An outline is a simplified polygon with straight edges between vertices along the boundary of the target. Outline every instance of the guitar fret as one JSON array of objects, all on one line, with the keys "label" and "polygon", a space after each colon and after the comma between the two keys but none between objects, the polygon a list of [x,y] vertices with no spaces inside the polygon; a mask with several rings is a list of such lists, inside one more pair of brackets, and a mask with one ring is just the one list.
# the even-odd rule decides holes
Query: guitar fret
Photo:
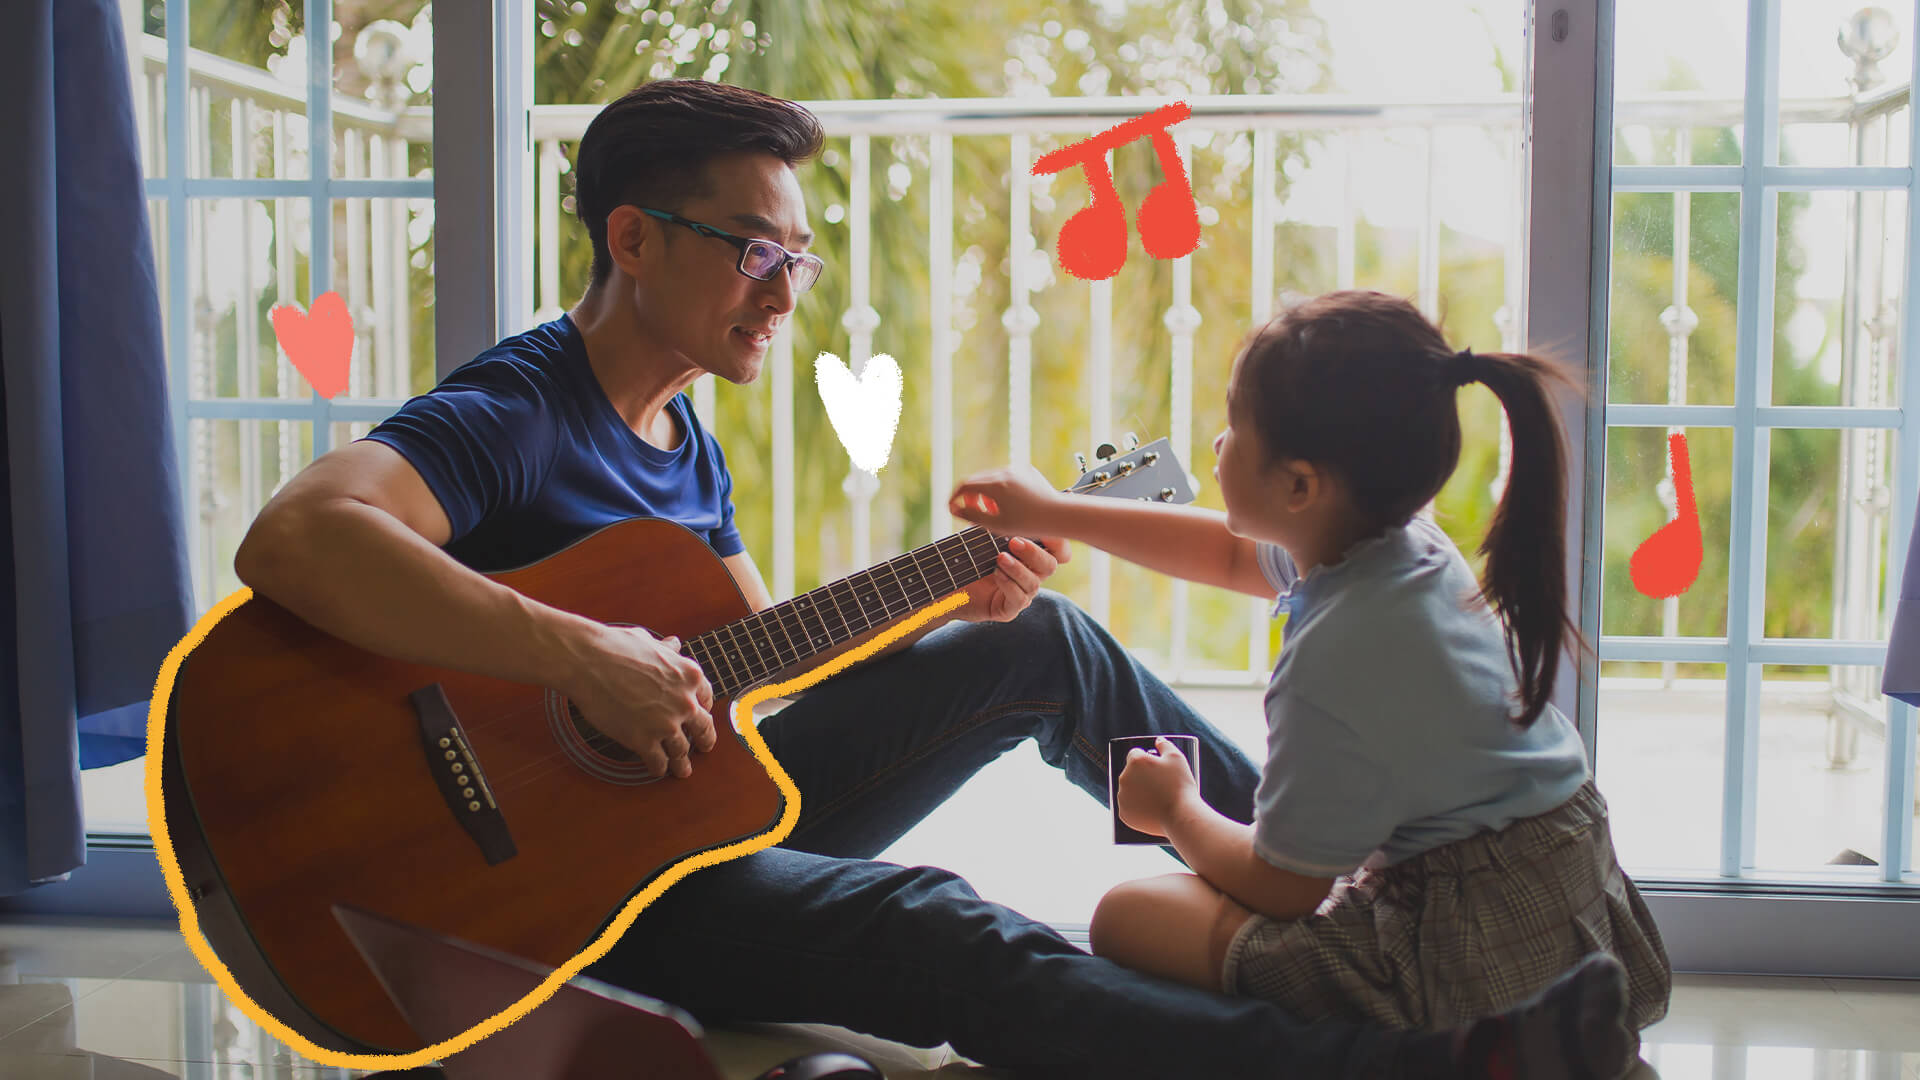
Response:
[{"label": "guitar fret", "polygon": [[[766,633],[760,615],[756,613],[741,620],[736,624],[742,626],[742,633],[750,643],[756,656],[765,668],[760,677],[772,675],[783,667],[778,651]],[[767,662],[767,656],[770,651],[773,657],[771,664]]]},{"label": "guitar fret", "polygon": [[[820,609],[819,602],[821,589],[815,589],[795,599],[803,633],[807,636],[816,653],[827,651],[834,645],[834,639],[825,621],[825,617]],[[818,625],[818,630],[810,628],[807,623],[807,612],[812,612],[814,620]]]},{"label": "guitar fret", "polygon": [[909,584],[902,585],[903,598],[909,611],[916,609],[925,603],[926,599],[915,594],[925,592],[924,575],[919,568],[913,552],[909,552],[889,562],[889,567],[895,578],[897,584],[900,583],[900,565],[904,564],[909,570]]},{"label": "guitar fret", "polygon": [[723,685],[730,691],[734,677],[730,671],[724,670],[723,657],[717,652],[716,643],[711,632],[689,639],[690,647],[694,647],[699,655],[699,659],[708,676],[717,696],[724,696]]},{"label": "guitar fret", "polygon": [[977,535],[984,532],[984,530],[969,530],[968,534],[962,534],[961,548],[968,558],[973,570],[976,580],[986,576],[980,569],[977,557],[972,545],[972,534]]},{"label": "guitar fret", "polygon": [[893,581],[892,588],[901,592],[901,600],[906,601],[902,584],[894,563],[891,559],[875,567],[870,573],[872,584],[882,603],[888,619],[893,618],[892,605],[888,588],[882,584],[880,573],[883,569]]},{"label": "guitar fret", "polygon": [[746,678],[741,685],[758,678],[758,674],[753,670],[752,663],[758,657],[750,657],[740,644],[740,636],[731,623],[722,628],[725,632],[728,658]]},{"label": "guitar fret", "polygon": [[[829,598],[833,601],[836,613],[839,617],[842,625],[842,632],[846,640],[857,636],[867,628],[863,625],[855,628],[852,620],[848,619],[846,613],[846,608],[841,602],[839,591],[841,587],[846,587],[844,581],[831,583],[828,587]],[[859,612],[857,601],[854,605],[854,611]]]},{"label": "guitar fret", "polygon": [[793,658],[786,663],[790,665],[809,655],[804,640],[805,636],[804,627],[802,627],[802,641],[796,642],[786,616],[792,612],[797,623],[798,615],[792,609],[791,601],[772,607],[774,621],[779,627],[788,644],[793,650]]},{"label": "guitar fret", "polygon": [[[867,627],[871,628],[887,621],[890,613],[885,602],[885,596],[874,570],[869,570],[853,576],[862,579],[862,584],[868,591],[867,600],[861,600],[859,596],[859,586],[854,586],[856,601],[861,607],[864,616],[867,620]],[[880,615],[877,619],[870,609],[872,604],[878,604]]]},{"label": "guitar fret", "polygon": [[949,579],[949,584],[946,592],[952,592],[964,587],[955,573],[953,567],[955,560],[950,553],[950,548],[964,543],[958,539],[957,534],[950,534],[934,543],[936,560]]},{"label": "guitar fret", "polygon": [[[928,565],[918,552],[915,557],[916,566],[920,569],[921,577],[928,595],[928,603],[951,591],[941,589],[930,575]],[[926,552],[927,557],[931,558],[933,567],[942,567],[936,545],[929,545],[917,551]]]}]

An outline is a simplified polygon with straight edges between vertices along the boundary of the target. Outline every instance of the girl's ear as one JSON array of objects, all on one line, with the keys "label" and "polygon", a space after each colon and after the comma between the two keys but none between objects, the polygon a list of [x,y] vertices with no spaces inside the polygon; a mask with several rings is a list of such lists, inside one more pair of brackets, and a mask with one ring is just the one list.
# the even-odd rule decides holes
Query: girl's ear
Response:
[{"label": "girl's ear", "polygon": [[1289,461],[1279,464],[1282,497],[1288,512],[1298,513],[1311,507],[1325,497],[1327,475],[1310,463],[1302,461]]}]

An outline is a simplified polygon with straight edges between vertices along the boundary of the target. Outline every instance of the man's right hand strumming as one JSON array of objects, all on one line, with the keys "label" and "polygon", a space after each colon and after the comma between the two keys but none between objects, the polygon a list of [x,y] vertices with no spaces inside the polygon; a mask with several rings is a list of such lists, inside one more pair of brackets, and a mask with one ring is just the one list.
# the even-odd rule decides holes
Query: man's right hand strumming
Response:
[{"label": "man's right hand strumming", "polygon": [[716,743],[712,687],[698,664],[680,652],[681,642],[675,637],[659,638],[641,628],[601,626],[580,647],[574,676],[563,689],[589,724],[636,754],[654,775],[684,777],[691,774],[691,751],[710,751]]}]

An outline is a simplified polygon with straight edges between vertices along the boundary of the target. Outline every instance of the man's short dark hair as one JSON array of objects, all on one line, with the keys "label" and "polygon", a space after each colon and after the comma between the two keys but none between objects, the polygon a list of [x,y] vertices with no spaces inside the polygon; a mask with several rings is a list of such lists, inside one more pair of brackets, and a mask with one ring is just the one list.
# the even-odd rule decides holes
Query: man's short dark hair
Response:
[{"label": "man's short dark hair", "polygon": [[601,110],[590,123],[580,143],[574,168],[576,207],[593,245],[591,284],[598,287],[613,270],[606,235],[608,215],[618,206],[632,204],[678,212],[684,203],[707,192],[706,164],[715,156],[740,151],[765,151],[794,166],[819,154],[825,137],[818,119],[801,105],[750,89],[702,80],[660,80],[637,87]]}]

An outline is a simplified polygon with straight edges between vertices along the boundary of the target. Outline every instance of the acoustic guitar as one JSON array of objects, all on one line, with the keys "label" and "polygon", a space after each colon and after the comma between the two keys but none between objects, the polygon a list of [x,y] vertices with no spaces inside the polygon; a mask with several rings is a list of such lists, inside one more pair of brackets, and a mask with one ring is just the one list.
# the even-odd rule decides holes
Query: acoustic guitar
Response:
[{"label": "acoustic guitar", "polygon": [[[783,794],[728,719],[732,702],[779,672],[901,618],[990,574],[1007,540],[975,526],[755,613],[720,559],[697,534],[671,521],[637,518],[608,525],[537,563],[487,576],[540,602],[606,622],[678,637],[712,684],[718,740],[688,778],[658,782],[633,753],[598,731],[556,690],[394,660],[334,639],[257,593],[229,611],[183,660],[166,703],[161,780],[167,829],[200,930],[241,989],[262,1009],[320,1047],[351,1053],[411,1053],[424,1047],[331,913],[341,903],[556,968],[593,943],[634,894],[687,857],[770,832],[783,815]],[[1164,439],[1120,453],[1107,444],[1070,491],[1169,502],[1191,501],[1189,479]]]}]

